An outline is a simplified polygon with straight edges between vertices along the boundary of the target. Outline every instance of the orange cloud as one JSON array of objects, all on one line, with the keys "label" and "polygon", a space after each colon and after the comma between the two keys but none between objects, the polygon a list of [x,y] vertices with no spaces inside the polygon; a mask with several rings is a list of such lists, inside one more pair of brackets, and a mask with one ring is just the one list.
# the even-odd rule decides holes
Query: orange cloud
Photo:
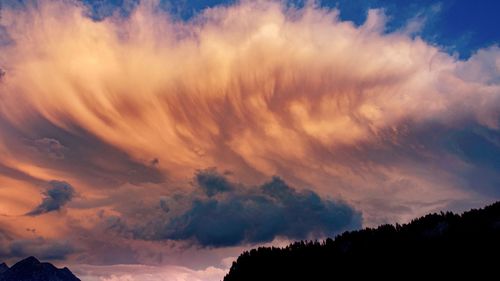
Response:
[{"label": "orange cloud", "polygon": [[[81,4],[64,1],[40,1],[39,5],[20,10],[4,8],[0,22],[9,33],[12,43],[0,46],[0,66],[5,72],[0,82],[0,162],[11,169],[14,180],[0,178],[0,184],[22,179],[15,171],[22,171],[32,187],[51,180],[65,180],[83,197],[68,204],[68,222],[88,228],[87,216],[101,208],[108,212],[124,214],[117,200],[152,202],[177,190],[190,189],[189,181],[194,171],[211,167],[229,171],[232,177],[247,184],[256,184],[273,175],[279,175],[295,186],[313,188],[323,196],[340,197],[362,210],[367,224],[396,220],[400,221],[464,198],[485,199],[473,191],[462,189],[463,180],[456,175],[471,168],[471,164],[445,151],[435,156],[434,143],[419,139],[421,131],[430,137],[440,130],[453,130],[468,122],[490,130],[498,130],[500,116],[499,49],[495,47],[482,50],[465,62],[403,32],[384,33],[384,16],[380,11],[370,10],[367,21],[359,27],[339,20],[337,11],[309,5],[302,9],[286,7],[277,1],[245,1],[231,6],[208,9],[189,22],[175,20],[149,3],[141,4],[127,19],[116,15],[97,22],[85,16]],[[65,162],[80,158],[86,164],[73,169]],[[35,146],[45,143],[37,140],[49,140],[61,150]],[[26,200],[19,200],[16,210],[29,210]],[[148,181],[136,175],[143,173],[156,180]],[[51,125],[50,130],[42,131],[40,123]],[[65,141],[45,131],[66,137]],[[23,147],[20,139],[28,139]]]},{"label": "orange cloud", "polygon": [[[330,150],[342,144],[351,145],[374,138],[380,130],[397,125],[403,120],[446,119],[459,119],[462,114],[473,114],[492,127],[479,105],[497,99],[497,86],[474,87],[456,76],[457,61],[417,38],[412,39],[403,34],[382,35],[383,18],[379,13],[371,12],[366,23],[359,28],[338,20],[336,12],[308,7],[302,10],[286,9],[276,2],[248,2],[232,7],[209,10],[192,22],[187,23],[165,20],[166,16],[146,5],[139,8],[130,19],[112,18],[96,22],[84,16],[80,7],[71,4],[45,3],[37,10],[4,12],[3,20],[16,44],[3,50],[2,61],[8,73],[2,87],[2,115],[22,127],[32,116],[26,112],[37,112],[55,124],[69,130],[75,124],[142,160],[160,158],[162,169],[186,171],[185,167],[219,166],[221,150],[261,173],[268,175],[276,172],[276,165],[267,159],[283,158],[288,161],[298,161],[310,155],[310,142],[316,142]],[[464,100],[471,102],[459,116],[449,111]]]}]

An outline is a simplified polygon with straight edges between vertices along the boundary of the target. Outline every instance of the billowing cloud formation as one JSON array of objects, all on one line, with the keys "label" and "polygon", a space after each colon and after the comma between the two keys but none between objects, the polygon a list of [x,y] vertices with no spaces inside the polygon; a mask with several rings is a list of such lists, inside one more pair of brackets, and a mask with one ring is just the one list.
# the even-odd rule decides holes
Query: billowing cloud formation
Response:
[{"label": "billowing cloud formation", "polygon": [[[127,21],[114,17],[98,23],[83,16],[79,8],[60,3],[44,4],[39,11],[7,12],[2,18],[16,44],[3,49],[1,60],[9,71],[2,86],[2,115],[11,122],[28,129],[32,118],[22,112],[36,112],[57,126],[73,131],[76,125],[145,162],[158,157],[164,170],[187,176],[179,167],[200,168],[215,166],[247,174],[274,175],[309,156],[314,163],[318,161],[317,149],[333,153],[341,146],[376,141],[385,128],[397,128],[405,119],[417,122],[436,120],[449,125],[470,117],[491,128],[498,126],[498,86],[464,80],[459,74],[461,68],[472,68],[476,61],[460,62],[421,41],[399,33],[382,34],[384,17],[380,12],[371,11],[366,23],[359,28],[336,19],[336,12],[307,7],[300,11],[282,7],[279,3],[257,1],[208,11],[192,22],[186,23],[168,21],[161,13],[146,5],[141,6]],[[489,56],[497,57],[498,49],[490,49]],[[324,163],[334,170],[335,163]],[[17,110],[22,102],[24,109]]]},{"label": "billowing cloud formation", "polygon": [[[153,239],[194,240],[203,246],[232,246],[247,243],[257,243],[273,241],[277,236],[291,239],[304,239],[310,237],[332,236],[344,230],[357,228],[361,226],[361,215],[345,203],[322,199],[315,193],[309,190],[298,192],[286,184],[282,179],[275,177],[270,181],[258,187],[253,188],[237,186],[213,170],[199,172],[196,176],[199,187],[208,194],[207,198],[198,198],[193,201],[191,208],[178,216],[173,217],[164,225],[157,225],[157,230],[153,232]],[[216,195],[211,190],[218,190],[220,194]]]},{"label": "billowing cloud formation", "polygon": [[316,193],[310,190],[297,191],[277,176],[270,181],[258,186],[247,186],[233,182],[213,169],[199,170],[194,177],[196,190],[189,194],[178,194],[168,198],[160,198],[157,211],[144,215],[140,215],[135,220],[131,217],[108,217],[106,221],[108,227],[125,236],[130,236],[137,239],[155,241],[190,241],[204,247],[222,247],[269,242],[277,238],[290,239],[301,239],[317,237],[331,236],[348,229],[360,228],[362,220],[360,213],[344,202],[322,198]]},{"label": "billowing cloud formation", "polygon": [[26,214],[30,216],[35,216],[54,211],[58,211],[66,204],[72,199],[75,194],[74,188],[69,184],[63,181],[57,181],[53,180],[48,183],[52,186],[44,193],[45,197],[43,199],[42,203],[35,208],[31,211]]},{"label": "billowing cloud formation", "polygon": [[[89,250],[77,257],[80,262],[166,262],[173,255],[160,245],[192,239],[203,245],[218,246],[264,241],[280,236],[293,237],[328,234],[347,226],[350,212],[354,223],[358,216],[349,205],[362,212],[364,226],[406,220],[430,211],[476,207],[499,198],[500,104],[500,50],[497,45],[480,50],[464,61],[408,33],[410,28],[385,32],[385,15],[379,10],[371,10],[362,26],[339,20],[338,11],[320,8],[311,3],[300,9],[276,1],[246,1],[206,10],[189,21],[177,21],[148,1],[126,10],[127,18],[119,13],[96,22],[81,4],[68,1],[37,1],[36,5],[1,10],[0,68],[6,71],[0,82],[0,222],[16,237],[28,236],[18,226],[37,228],[37,235],[54,238],[66,236]],[[77,185],[79,197],[73,199],[67,212],[51,212],[45,216],[13,216],[17,214],[38,213],[63,206],[46,194],[47,202],[32,210],[38,203],[39,187],[55,178]],[[311,232],[289,223],[293,215],[305,221],[299,212],[309,213]],[[207,231],[209,221],[221,225],[219,233]],[[228,174],[205,171],[206,167],[217,167]],[[281,179],[261,185],[275,174]],[[194,185],[189,181],[195,171],[203,171],[195,176]],[[327,198],[342,198],[345,205]],[[254,226],[260,233],[248,231]]]}]

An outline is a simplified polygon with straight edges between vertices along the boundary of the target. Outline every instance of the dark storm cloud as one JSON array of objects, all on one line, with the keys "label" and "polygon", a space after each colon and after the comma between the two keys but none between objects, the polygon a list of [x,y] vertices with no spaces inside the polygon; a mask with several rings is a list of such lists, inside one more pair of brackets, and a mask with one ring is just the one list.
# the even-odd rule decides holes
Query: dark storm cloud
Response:
[{"label": "dark storm cloud", "polygon": [[196,173],[195,178],[196,182],[201,189],[205,192],[207,196],[211,197],[219,193],[227,192],[234,189],[231,183],[224,176],[220,174],[214,169],[209,169],[201,171]]},{"label": "dark storm cloud", "polygon": [[31,216],[35,216],[54,211],[58,211],[66,204],[71,201],[75,194],[74,188],[69,184],[65,182],[61,181],[50,181],[51,188],[44,192],[45,197],[43,199],[42,203],[34,209],[25,215]]},{"label": "dark storm cloud", "polygon": [[[152,223],[147,227],[155,230],[136,228],[134,231],[136,238],[158,240],[190,240],[204,247],[215,247],[232,246],[250,243],[270,242],[277,237],[284,237],[292,239],[301,239],[326,235],[333,235],[347,229],[361,227],[361,217],[359,213],[346,203],[322,198],[314,192],[309,190],[298,191],[291,187],[279,177],[275,177],[270,181],[257,187],[248,187],[235,184],[212,168],[204,171],[200,171],[194,176],[198,186],[205,194],[199,197],[195,192],[189,208],[183,212],[170,218],[163,224]],[[162,210],[166,208],[164,198],[160,203]],[[116,229],[123,227],[114,225]]]}]

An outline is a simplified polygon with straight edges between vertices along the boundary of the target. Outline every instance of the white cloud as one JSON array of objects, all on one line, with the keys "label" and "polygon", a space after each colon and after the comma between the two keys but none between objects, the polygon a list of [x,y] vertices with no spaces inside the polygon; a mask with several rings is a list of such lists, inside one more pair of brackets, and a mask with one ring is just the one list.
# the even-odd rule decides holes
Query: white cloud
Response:
[{"label": "white cloud", "polygon": [[197,270],[190,269],[186,267],[168,265],[164,266],[129,265],[92,266],[91,265],[80,265],[75,267],[75,272],[79,273],[79,278],[83,281],[93,281],[97,280],[102,281],[157,281],[161,280],[166,281],[220,281],[227,272],[227,269],[223,269],[214,267],[208,267],[203,269]]}]

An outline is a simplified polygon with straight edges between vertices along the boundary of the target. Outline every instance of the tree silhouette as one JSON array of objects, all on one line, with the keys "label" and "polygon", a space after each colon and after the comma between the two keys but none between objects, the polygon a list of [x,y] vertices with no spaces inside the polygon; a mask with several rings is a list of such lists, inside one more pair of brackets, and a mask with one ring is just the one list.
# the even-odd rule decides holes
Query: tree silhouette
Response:
[{"label": "tree silhouette", "polygon": [[382,225],[377,228],[368,228],[357,231],[346,232],[333,239],[329,238],[323,241],[298,241],[283,248],[271,247],[262,247],[242,253],[233,265],[223,281],[300,280],[356,280],[361,278],[367,280],[411,280],[415,279],[430,280],[441,278],[448,280],[453,279],[493,280],[498,279],[500,262],[500,201],[483,209],[471,210],[460,215],[449,212],[429,214],[403,225]]}]

